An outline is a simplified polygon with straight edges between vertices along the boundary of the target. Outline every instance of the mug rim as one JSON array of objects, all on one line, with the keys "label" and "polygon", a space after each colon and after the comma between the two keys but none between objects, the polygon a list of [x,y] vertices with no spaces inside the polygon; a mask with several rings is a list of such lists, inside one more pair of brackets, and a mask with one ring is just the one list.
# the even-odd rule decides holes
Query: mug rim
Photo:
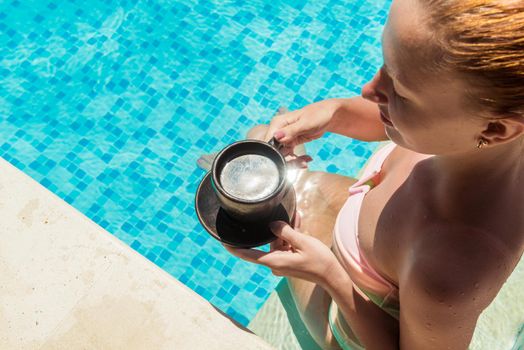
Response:
[{"label": "mug rim", "polygon": [[[287,180],[286,171],[286,162],[284,157],[278,150],[278,149],[269,143],[264,141],[253,139],[247,139],[238,141],[237,141],[227,146],[219,152],[213,161],[211,169],[212,184],[220,193],[222,195],[228,199],[237,202],[247,204],[257,204],[272,199],[281,193],[284,189]],[[225,152],[239,144],[243,144],[245,143],[257,143],[272,149],[279,157],[283,165],[283,171],[284,173],[276,189],[270,194],[262,198],[250,200],[240,198],[232,195],[225,191],[216,175],[217,171],[216,170],[218,163],[218,161]]]}]

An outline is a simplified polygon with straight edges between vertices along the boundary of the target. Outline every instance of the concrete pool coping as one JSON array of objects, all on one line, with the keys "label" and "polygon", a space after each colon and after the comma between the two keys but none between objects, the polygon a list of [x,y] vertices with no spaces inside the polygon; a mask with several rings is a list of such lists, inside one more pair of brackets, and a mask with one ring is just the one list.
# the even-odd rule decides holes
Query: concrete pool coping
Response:
[{"label": "concrete pool coping", "polygon": [[0,158],[0,298],[0,349],[74,349],[79,348],[106,349],[272,349],[267,343],[226,316],[197,294],[86,217],[5,160]]}]

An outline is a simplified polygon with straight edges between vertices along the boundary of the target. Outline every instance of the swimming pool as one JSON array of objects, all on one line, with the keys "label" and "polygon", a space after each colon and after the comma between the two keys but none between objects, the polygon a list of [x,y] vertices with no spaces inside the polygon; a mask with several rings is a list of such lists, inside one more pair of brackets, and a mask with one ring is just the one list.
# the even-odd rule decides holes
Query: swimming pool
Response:
[{"label": "swimming pool", "polygon": [[[381,64],[379,41],[390,0],[354,1],[192,1],[90,1],[87,7],[83,1],[13,1],[0,3],[0,155],[241,323],[246,325],[279,281],[265,268],[246,263],[231,256],[200,227],[193,208],[194,193],[204,172],[194,166],[198,157],[243,137],[250,127],[268,120],[281,104],[295,109],[320,99],[355,95]],[[315,161],[310,165],[314,169],[354,175],[375,146],[331,135],[307,146]]]}]

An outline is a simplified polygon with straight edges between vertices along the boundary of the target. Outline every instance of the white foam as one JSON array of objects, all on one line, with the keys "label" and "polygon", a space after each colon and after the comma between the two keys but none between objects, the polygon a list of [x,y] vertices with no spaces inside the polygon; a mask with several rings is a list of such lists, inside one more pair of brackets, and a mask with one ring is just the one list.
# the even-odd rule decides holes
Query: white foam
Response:
[{"label": "white foam", "polygon": [[278,186],[280,181],[279,171],[277,166],[270,158],[256,154],[250,154],[237,157],[229,161],[224,167],[220,175],[220,182],[225,191],[229,194],[240,199],[251,200],[255,200],[263,198],[274,192]]}]

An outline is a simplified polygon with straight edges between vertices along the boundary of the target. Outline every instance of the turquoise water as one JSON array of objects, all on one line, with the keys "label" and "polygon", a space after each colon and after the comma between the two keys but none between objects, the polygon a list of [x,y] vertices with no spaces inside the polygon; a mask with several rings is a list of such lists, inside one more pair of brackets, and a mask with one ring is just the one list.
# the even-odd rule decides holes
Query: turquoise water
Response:
[{"label": "turquoise water", "polygon": [[[14,1],[0,2],[0,155],[241,323],[247,324],[279,281],[265,268],[249,264],[232,257],[201,228],[193,208],[194,193],[204,173],[194,165],[200,154],[218,150],[227,144],[242,138],[250,127],[268,121],[281,104],[294,109],[325,98],[354,96],[381,64],[380,35],[390,0],[356,1],[153,1]],[[354,176],[375,146],[330,135],[307,146],[314,159],[311,168]]]}]

